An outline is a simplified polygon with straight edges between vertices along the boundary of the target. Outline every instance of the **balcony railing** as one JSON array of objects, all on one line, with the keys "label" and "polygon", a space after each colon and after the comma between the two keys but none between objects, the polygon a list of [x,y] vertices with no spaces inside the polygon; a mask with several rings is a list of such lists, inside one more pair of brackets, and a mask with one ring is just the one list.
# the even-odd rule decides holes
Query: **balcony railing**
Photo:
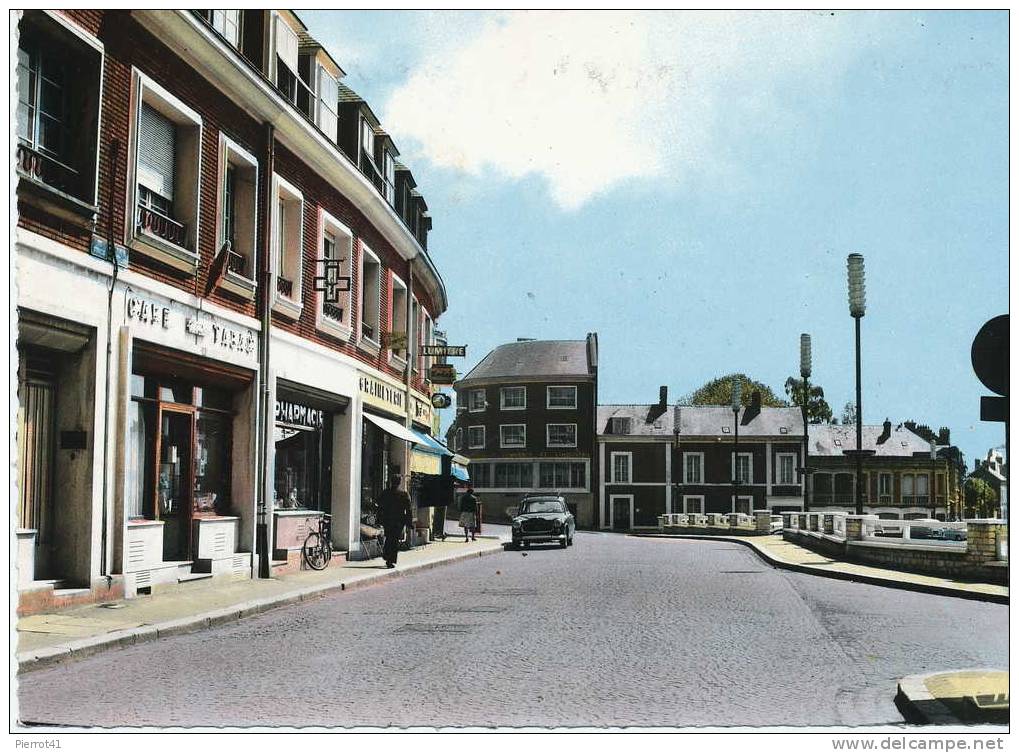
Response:
[{"label": "balcony railing", "polygon": [[929,496],[924,494],[925,495],[903,495],[901,498],[903,506],[927,506],[929,503]]},{"label": "balcony railing", "polygon": [[847,493],[816,492],[811,495],[811,504],[822,505],[850,506],[855,504],[855,498],[853,494]]},{"label": "balcony railing", "polygon": [[242,276],[247,276],[247,258],[241,254],[231,251],[228,256],[227,261],[227,269],[232,272]]},{"label": "balcony railing", "polygon": [[323,315],[332,320],[339,322],[343,322],[343,309],[340,307],[330,303],[323,303]]},{"label": "balcony railing", "polygon": [[187,226],[145,205],[139,204],[138,209],[138,228],[180,247],[186,247],[187,237]]},{"label": "balcony railing", "polygon": [[16,151],[18,169],[20,174],[70,195],[74,195],[79,186],[79,175],[77,171],[69,166],[47,155],[23,142],[19,142]]},{"label": "balcony railing", "polygon": [[293,281],[290,280],[281,276],[277,276],[277,291],[281,296],[292,299],[293,295]]}]

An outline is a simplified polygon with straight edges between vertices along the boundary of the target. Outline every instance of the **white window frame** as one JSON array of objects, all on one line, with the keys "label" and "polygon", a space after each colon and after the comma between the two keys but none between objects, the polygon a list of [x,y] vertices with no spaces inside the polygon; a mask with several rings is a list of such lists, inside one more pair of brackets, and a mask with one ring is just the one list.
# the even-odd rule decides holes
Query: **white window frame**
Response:
[{"label": "white window frame", "polygon": [[375,132],[374,128],[365,116],[361,115],[360,120],[359,149],[365,152],[369,158],[374,163]]},{"label": "white window frame", "polygon": [[[500,448],[521,448],[526,447],[526,424],[500,424]],[[506,443],[505,429],[518,427],[522,429],[522,437],[520,443]]]},{"label": "white window frame", "polygon": [[[382,319],[381,308],[382,296],[383,268],[379,258],[363,241],[359,241],[360,250],[359,257],[359,269],[357,283],[357,346],[377,356],[381,347],[381,331]],[[362,314],[365,302],[364,296],[371,291],[375,301],[374,321],[370,323],[373,328],[374,338],[366,336],[363,329],[363,318]],[[377,284],[374,290],[369,291],[366,282],[365,263],[368,259],[377,269]]]},{"label": "white window frame", "polygon": [[[683,464],[682,468],[684,484],[699,485],[705,483],[704,472],[704,452],[689,452],[683,451]],[[687,473],[687,466],[686,462],[688,457],[697,459],[697,468],[699,479],[696,481],[689,480]]]},{"label": "white window frame", "polygon": [[[251,237],[250,244],[239,244],[232,251],[245,257],[250,274],[242,275],[225,267],[221,284],[223,288],[249,300],[253,299],[257,285],[255,278],[258,261],[258,213],[257,208],[259,180],[259,167],[257,159],[247,150],[221,132],[219,139],[219,155],[217,201],[216,244],[216,255],[222,253],[226,242],[222,220],[225,208],[226,175],[228,166],[232,166],[236,170],[250,170],[253,176],[251,181],[252,189],[250,212]],[[234,206],[235,215],[245,210],[239,205],[235,187]],[[236,215],[233,223],[238,224]]]},{"label": "white window frame", "polygon": [[[468,449],[484,449],[486,444],[486,427],[483,425],[470,425],[467,432],[468,440]],[[471,434],[477,430],[480,430],[480,442],[475,442]]]},{"label": "white window frame", "polygon": [[[525,385],[514,385],[510,386],[504,386],[500,388],[500,410],[505,411],[515,411],[526,410],[527,406],[527,391]],[[523,396],[523,404],[519,406],[506,406],[506,392],[509,390],[519,390]]]},{"label": "white window frame", "polygon": [[[211,25],[227,42],[236,49],[240,49],[240,40],[242,39],[243,31],[242,25],[243,21],[243,15],[240,9],[233,9],[231,10],[212,10]],[[236,37],[232,38],[226,34],[226,21],[227,14],[234,14],[233,21]]]},{"label": "white window frame", "polygon": [[[577,448],[577,423],[550,423],[546,425],[546,447],[551,448]],[[553,443],[551,436],[553,427],[573,427],[573,443]]]},{"label": "white window frame", "polygon": [[[132,68],[132,115],[130,125],[130,151],[128,163],[128,183],[125,231],[126,241],[131,248],[183,272],[194,274],[197,270],[200,258],[198,242],[200,235],[200,207],[202,163],[202,138],[203,120],[197,112],[136,68]],[[150,105],[176,125],[177,153],[174,173],[174,207],[183,204],[184,212],[176,212],[178,220],[187,226],[187,245],[182,247],[139,229],[137,224],[139,195],[138,170],[138,148],[142,103]],[[194,159],[193,179],[188,181],[180,168],[184,158],[180,153],[186,149]]]},{"label": "white window frame", "polygon": [[[344,321],[340,322],[324,314],[325,298],[325,291],[315,291],[316,329],[343,340],[349,340],[353,332],[354,310],[353,277],[352,273],[354,249],[354,236],[351,229],[325,210],[319,209],[316,258],[324,257],[324,243],[327,232],[335,239],[337,256],[343,260],[339,275],[351,278],[350,290],[340,292],[340,301],[338,305],[345,312]],[[324,265],[315,270],[316,276],[325,274]]]},{"label": "white window frame", "polygon": [[[407,311],[410,305],[408,285],[396,273],[390,270],[389,277],[389,319],[390,333],[403,331],[407,333],[408,347],[410,334],[407,330],[408,315]],[[407,363],[407,349],[402,349],[402,355],[398,355],[392,348],[387,348],[387,361],[402,369]],[[393,311],[397,290],[403,291],[403,305],[397,313]],[[400,323],[395,322],[398,314]]]},{"label": "white window frame", "polygon": [[[535,489],[564,492],[581,492],[588,491],[590,479],[590,465],[588,460],[581,458],[543,458],[536,461],[534,473]],[[562,465],[570,466],[568,474],[572,482],[572,466],[577,465],[583,468],[585,485],[578,487],[570,485],[543,485],[541,475],[541,464]],[[553,483],[555,480],[555,472],[553,468]]]},{"label": "white window frame", "polygon": [[[705,499],[704,495],[683,495],[682,501],[683,503],[683,512],[686,514],[704,514],[704,503]],[[698,502],[698,510],[690,510],[690,501],[697,500]]]},{"label": "white window frame", "polygon": [[[893,474],[890,472],[878,472],[878,504],[892,504],[893,500],[894,488]],[[887,491],[882,491],[882,482],[887,479]]]},{"label": "white window frame", "polygon": [[[487,406],[487,399],[486,390],[482,388],[468,390],[467,404],[468,402],[468,411],[472,413],[483,412]],[[481,407],[474,407],[475,400],[474,396],[479,393],[482,394]]]},{"label": "white window frame", "polygon": [[[628,485],[633,483],[633,453],[621,451],[610,451],[610,484]],[[622,457],[626,458],[626,480],[621,480],[617,478],[616,457]]]},{"label": "white window frame", "polygon": [[[546,388],[546,409],[551,410],[577,410],[578,390],[576,385],[548,385]],[[573,403],[569,406],[553,406],[551,403],[551,391],[554,389],[571,389],[573,392]]]},{"label": "white window frame", "polygon": [[[730,479],[735,478],[737,483],[741,484],[752,485],[754,476],[753,471],[753,452],[734,452],[730,451],[731,459],[731,464]],[[736,477],[736,461],[737,455],[740,457],[748,457],[748,480],[743,480]]]},{"label": "white window frame", "polygon": [[739,494],[731,497],[731,512],[734,513],[740,512],[737,509],[737,503],[741,500],[749,500],[746,514],[751,515],[753,514],[753,495],[745,494]]},{"label": "white window frame", "polygon": [[293,61],[294,66],[291,72],[295,78],[299,78],[299,46],[300,42],[297,32],[287,23],[279,12],[274,11],[272,15],[273,19],[272,27],[273,31],[272,41],[270,47],[270,67],[274,84],[279,85],[277,58],[279,55],[279,32],[280,26],[285,27],[286,31],[294,37],[296,59]]},{"label": "white window frame", "polygon": [[[272,199],[271,206],[273,215],[270,262],[272,275],[272,290],[273,310],[293,320],[298,319],[303,308],[304,222],[304,203],[303,194],[292,184],[274,172],[272,183]],[[299,219],[296,224],[297,230],[295,243],[288,254],[286,249],[279,249],[279,237],[280,223],[287,219],[281,216],[279,207],[280,199],[286,204],[297,204],[296,213]],[[292,283],[293,296],[289,298],[283,296],[279,293],[277,281],[281,271],[279,265],[286,271],[289,266],[289,278]],[[285,232],[285,238],[289,238],[291,234]],[[290,212],[295,210],[285,209]]]},{"label": "white window frame", "polygon": [[395,156],[387,149],[383,149],[383,174],[384,194],[387,201],[390,205],[395,207]]},{"label": "white window frame", "polygon": [[[333,143],[337,143],[339,118],[339,102],[338,93],[339,79],[331,74],[320,62],[315,62],[316,75],[315,90],[316,105],[315,122],[318,127]],[[331,103],[331,106],[323,96],[322,87],[325,77],[331,79],[335,84],[337,92],[337,99]],[[331,117],[331,123],[322,122]],[[328,117],[322,110],[328,111]],[[331,129],[327,127],[331,125]]]},{"label": "white window frame", "polygon": [[[789,486],[797,484],[796,475],[796,464],[798,456],[797,453],[785,452],[776,453],[776,485]],[[790,459],[791,465],[791,480],[787,482],[782,480],[782,463],[786,458]]]}]

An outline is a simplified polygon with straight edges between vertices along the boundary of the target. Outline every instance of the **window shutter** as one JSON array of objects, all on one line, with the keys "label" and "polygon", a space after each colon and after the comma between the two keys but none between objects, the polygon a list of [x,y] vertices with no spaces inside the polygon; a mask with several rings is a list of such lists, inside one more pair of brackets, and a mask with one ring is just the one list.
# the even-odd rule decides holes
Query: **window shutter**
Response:
[{"label": "window shutter", "polygon": [[293,30],[277,15],[276,22],[276,48],[277,54],[295,76],[298,70],[298,41],[297,36]]},{"label": "window shutter", "polygon": [[143,102],[139,122],[138,161],[138,182],[150,190],[167,199],[172,200],[174,195],[175,125],[149,105]]}]

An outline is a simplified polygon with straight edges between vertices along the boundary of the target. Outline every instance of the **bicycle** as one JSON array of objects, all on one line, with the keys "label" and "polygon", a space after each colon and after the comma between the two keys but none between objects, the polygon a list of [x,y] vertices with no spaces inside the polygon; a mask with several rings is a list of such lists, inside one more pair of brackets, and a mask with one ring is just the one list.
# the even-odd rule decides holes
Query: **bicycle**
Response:
[{"label": "bicycle", "polygon": [[319,518],[318,529],[310,532],[306,538],[302,547],[303,560],[312,570],[323,570],[328,564],[332,556],[331,539],[331,515],[325,513]]}]

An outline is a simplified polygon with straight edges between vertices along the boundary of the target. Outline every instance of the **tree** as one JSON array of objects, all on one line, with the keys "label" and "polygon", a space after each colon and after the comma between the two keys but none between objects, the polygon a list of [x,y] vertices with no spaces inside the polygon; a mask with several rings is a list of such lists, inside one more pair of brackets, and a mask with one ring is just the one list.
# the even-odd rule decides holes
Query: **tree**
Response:
[{"label": "tree", "polygon": [[994,513],[997,503],[997,496],[991,486],[981,478],[971,477],[966,480],[964,489],[966,506],[965,511],[965,517],[989,517]]},{"label": "tree", "polygon": [[843,406],[841,421],[843,425],[855,425],[856,421],[856,405],[852,402],[848,402]]},{"label": "tree", "polygon": [[[832,411],[824,396],[823,388],[818,385],[810,385],[807,403],[807,421],[813,424],[830,423],[832,418]],[[793,406],[803,407],[803,380],[790,376],[785,383],[785,391]]]},{"label": "tree", "polygon": [[749,405],[752,398],[752,393],[756,391],[760,392],[761,406],[780,407],[788,407],[788,403],[775,395],[771,388],[741,373],[735,373],[722,376],[709,381],[681,400],[680,404],[697,405],[731,405],[732,385],[737,380],[741,385],[741,405]]}]

